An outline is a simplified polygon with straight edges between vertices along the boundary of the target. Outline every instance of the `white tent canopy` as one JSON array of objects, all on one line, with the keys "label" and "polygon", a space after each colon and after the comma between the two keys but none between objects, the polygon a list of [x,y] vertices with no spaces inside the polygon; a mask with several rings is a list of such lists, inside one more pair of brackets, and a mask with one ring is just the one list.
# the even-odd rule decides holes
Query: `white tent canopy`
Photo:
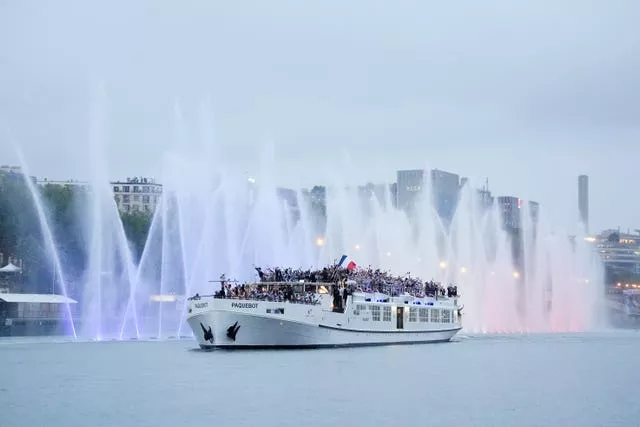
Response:
[{"label": "white tent canopy", "polygon": [[62,295],[54,294],[31,294],[9,293],[0,294],[0,301],[10,303],[38,303],[61,304],[74,304],[78,302]]},{"label": "white tent canopy", "polygon": [[7,265],[1,268],[0,269],[0,273],[12,273],[19,272],[21,271],[20,267],[17,266],[11,263],[8,263]]}]

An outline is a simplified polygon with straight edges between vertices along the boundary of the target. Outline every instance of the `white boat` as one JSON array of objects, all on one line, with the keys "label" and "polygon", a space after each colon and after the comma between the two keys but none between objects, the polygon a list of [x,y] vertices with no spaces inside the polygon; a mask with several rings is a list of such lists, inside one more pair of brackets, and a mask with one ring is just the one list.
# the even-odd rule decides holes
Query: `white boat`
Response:
[{"label": "white boat", "polygon": [[201,348],[312,348],[448,342],[461,330],[460,310],[457,297],[418,297],[407,294],[392,296],[379,293],[355,292],[342,295],[336,293],[335,285],[319,283],[257,283],[250,286],[265,290],[297,288],[297,296],[306,295],[306,302],[260,300],[252,298],[223,298],[219,296],[197,296],[190,298],[187,320]]}]

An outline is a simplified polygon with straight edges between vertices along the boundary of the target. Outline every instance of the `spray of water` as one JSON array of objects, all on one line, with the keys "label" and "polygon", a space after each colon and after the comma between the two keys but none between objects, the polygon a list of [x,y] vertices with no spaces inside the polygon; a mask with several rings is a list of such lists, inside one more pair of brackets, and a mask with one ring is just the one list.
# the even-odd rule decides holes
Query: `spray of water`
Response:
[{"label": "spray of water", "polygon": [[[64,296],[68,298],[68,288],[65,274],[65,270],[60,258],[56,245],[54,236],[48,219],[46,215],[42,199],[38,190],[32,180],[30,179],[31,175],[27,163],[24,158],[22,151],[18,145],[14,143],[14,148],[19,159],[25,178],[25,182],[31,195],[36,210],[47,249],[47,253],[51,256],[54,266],[54,268],[61,291]],[[69,328],[74,339],[77,338],[76,329],[73,320],[72,312],[69,302],[64,303]]]},{"label": "spray of water", "polygon": [[[256,178],[226,170],[213,138],[206,107],[201,112],[200,144],[191,144],[180,109],[176,107],[176,150],[167,154],[162,177],[163,195],[156,209],[139,263],[134,260],[107,178],[103,110],[95,110],[91,136],[93,173],[87,215],[87,253],[89,257],[82,289],[82,307],[76,323],[81,326],[81,336],[89,338],[164,338],[183,335],[187,313],[185,297],[195,293],[210,294],[220,285],[208,283],[222,274],[240,281],[255,280],[254,265],[301,268],[320,267],[333,262],[343,254],[350,254],[359,265],[458,284],[462,297],[465,329],[474,332],[529,332],[586,330],[592,326],[603,273],[582,235],[571,241],[566,234],[553,231],[543,209],[532,211],[525,202],[522,209],[519,246],[523,261],[514,264],[512,235],[503,230],[500,206],[480,207],[474,188],[468,183],[461,189],[457,210],[450,221],[443,221],[434,208],[429,176],[410,216],[394,208],[388,186],[369,193],[349,184],[356,182],[348,156],[343,156],[341,166],[333,170],[326,193],[326,215],[320,214],[308,192],[296,191],[290,194],[293,203],[278,194],[273,173],[277,157],[274,144],[267,143],[261,153],[261,166]],[[62,264],[36,189],[30,185],[49,250],[56,264],[63,293],[67,291]]]}]

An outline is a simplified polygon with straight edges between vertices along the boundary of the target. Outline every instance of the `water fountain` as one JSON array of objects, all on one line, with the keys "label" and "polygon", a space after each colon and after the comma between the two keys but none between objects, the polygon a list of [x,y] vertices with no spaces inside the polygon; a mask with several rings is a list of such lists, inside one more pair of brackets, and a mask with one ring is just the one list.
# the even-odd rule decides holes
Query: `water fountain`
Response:
[{"label": "water fountain", "polygon": [[[64,296],[68,296],[68,290],[67,281],[63,266],[60,258],[53,233],[51,229],[50,223],[45,212],[44,205],[37,189],[32,180],[27,178],[25,182],[30,193],[38,216],[47,253],[50,257],[52,261],[55,278],[59,284],[60,290]],[[77,334],[71,307],[69,303],[65,301],[65,319],[68,326],[68,330],[73,337],[77,339]],[[30,173],[22,152],[17,145],[15,149],[22,166],[25,177],[31,177]]]},{"label": "water fountain", "polygon": [[[553,232],[543,209],[533,210],[524,202],[521,214],[521,262],[513,263],[512,236],[502,229],[498,204],[482,209],[469,182],[462,188],[457,209],[450,225],[443,222],[432,205],[429,181],[415,206],[412,219],[392,206],[389,190],[363,197],[357,188],[347,186],[348,166],[335,173],[326,194],[326,221],[313,209],[307,195],[297,191],[297,207],[292,207],[277,194],[272,172],[276,166],[273,146],[268,144],[261,155],[262,165],[256,178],[226,171],[222,159],[211,151],[209,126],[203,126],[204,143],[190,147],[181,116],[177,114],[180,130],[176,138],[181,149],[167,154],[162,178],[163,196],[155,211],[144,250],[138,263],[134,260],[109,186],[105,158],[105,128],[101,114],[97,109],[91,138],[94,164],[90,198],[85,208],[88,258],[81,295],[70,295],[81,300],[80,314],[74,320],[81,337],[98,339],[167,338],[185,335],[186,295],[213,293],[219,285],[208,282],[223,275],[241,281],[255,280],[254,266],[276,265],[307,268],[332,263],[343,254],[350,254],[360,265],[460,284],[466,329],[473,332],[531,332],[584,330],[590,328],[602,275],[581,235],[571,242],[566,233]],[[49,250],[58,267],[63,293],[67,294],[64,273],[51,232],[45,232]],[[49,224],[43,209],[38,210],[45,231]],[[41,205],[36,188],[32,189],[37,205]]]}]

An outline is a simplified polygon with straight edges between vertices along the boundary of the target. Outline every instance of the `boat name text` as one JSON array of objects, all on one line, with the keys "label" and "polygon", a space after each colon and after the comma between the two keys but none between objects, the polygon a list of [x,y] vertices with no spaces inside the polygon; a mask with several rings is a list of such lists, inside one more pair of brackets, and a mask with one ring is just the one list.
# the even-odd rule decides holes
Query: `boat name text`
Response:
[{"label": "boat name text", "polygon": [[239,303],[233,302],[231,305],[232,308],[242,308],[255,309],[258,307],[258,303]]},{"label": "boat name text", "polygon": [[195,308],[201,309],[204,308],[208,307],[208,303],[206,302],[202,303],[196,303],[194,304]]}]

